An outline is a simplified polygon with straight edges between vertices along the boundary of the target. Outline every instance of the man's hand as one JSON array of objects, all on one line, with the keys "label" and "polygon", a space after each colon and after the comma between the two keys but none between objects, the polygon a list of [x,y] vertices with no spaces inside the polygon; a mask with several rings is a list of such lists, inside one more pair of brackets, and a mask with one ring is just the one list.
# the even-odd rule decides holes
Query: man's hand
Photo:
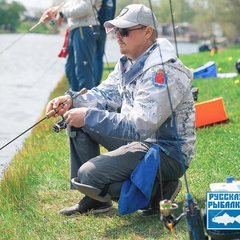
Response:
[{"label": "man's hand", "polygon": [[64,23],[64,18],[60,16],[59,12],[56,17],[56,21],[58,25],[62,25],[63,21]]},{"label": "man's hand", "polygon": [[53,99],[47,104],[46,111],[46,116],[49,117],[57,117],[64,114],[72,105],[72,100],[70,96],[68,95],[64,95],[66,96],[61,96]]},{"label": "man's hand", "polygon": [[79,128],[84,126],[84,121],[87,110],[87,108],[83,107],[79,108],[77,108],[71,109],[64,114],[63,116],[65,119],[68,125],[73,126]]},{"label": "man's hand", "polygon": [[44,22],[52,20],[57,14],[58,10],[59,7],[57,6],[55,7],[53,7],[45,11],[41,17],[39,21],[40,22],[44,23]]}]

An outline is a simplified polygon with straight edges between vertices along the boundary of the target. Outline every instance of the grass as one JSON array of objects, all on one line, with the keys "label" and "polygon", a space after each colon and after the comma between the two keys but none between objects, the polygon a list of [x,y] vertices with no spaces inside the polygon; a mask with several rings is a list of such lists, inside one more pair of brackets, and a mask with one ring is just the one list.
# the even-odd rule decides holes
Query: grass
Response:
[{"label": "grass", "polygon": [[[58,29],[56,25],[52,26],[48,24],[40,24],[34,28],[31,32],[34,33],[52,34],[54,34],[58,32]],[[16,32],[19,33],[25,33],[29,31],[36,23],[34,23],[31,21],[24,21],[18,26],[17,27]]]},{"label": "grass", "polygon": [[[82,195],[76,191],[69,190],[69,157],[68,140],[64,131],[56,134],[52,129],[52,125],[58,120],[54,119],[47,119],[33,129],[30,136],[26,139],[23,149],[18,153],[10,164],[0,184],[0,235],[3,240],[46,240],[101,239],[127,239],[131,240],[156,239],[168,240],[174,239],[170,231],[164,229],[163,225],[158,216],[143,218],[137,212],[129,215],[120,216],[117,211],[117,203],[114,203],[115,209],[108,214],[98,215],[80,216],[76,218],[65,218],[58,214],[59,209],[76,203]],[[190,191],[200,207],[204,209],[206,191],[209,191],[209,184],[215,182],[223,182],[227,176],[232,175],[239,181],[240,137],[240,117],[239,112],[240,76],[224,79],[201,79],[195,80],[191,83],[199,89],[198,101],[200,102],[223,96],[224,105],[230,122],[197,129],[197,149],[196,154],[187,173],[187,178]],[[186,65],[191,68],[195,68],[211,60],[215,61],[219,72],[235,72],[234,64],[240,56],[240,46],[222,50],[212,57],[209,52],[179,56]],[[189,239],[186,220],[182,219],[174,229],[178,239]],[[181,214],[186,194],[186,188],[184,184],[182,189],[176,200],[179,207],[173,215],[177,216]],[[64,76],[49,98],[61,95],[68,88]],[[108,72],[104,72],[105,77]],[[40,119],[44,116],[43,112]]]}]

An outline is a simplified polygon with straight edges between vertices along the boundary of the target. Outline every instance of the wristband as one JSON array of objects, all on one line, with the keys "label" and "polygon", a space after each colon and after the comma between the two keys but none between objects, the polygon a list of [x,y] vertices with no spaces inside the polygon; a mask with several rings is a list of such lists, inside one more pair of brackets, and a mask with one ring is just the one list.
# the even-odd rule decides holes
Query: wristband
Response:
[{"label": "wristband", "polygon": [[72,101],[75,96],[75,92],[74,92],[70,90],[69,90],[67,91],[66,91],[64,95],[69,95],[72,99]]},{"label": "wristband", "polygon": [[64,18],[64,16],[62,12],[59,12],[60,17],[63,18]]}]

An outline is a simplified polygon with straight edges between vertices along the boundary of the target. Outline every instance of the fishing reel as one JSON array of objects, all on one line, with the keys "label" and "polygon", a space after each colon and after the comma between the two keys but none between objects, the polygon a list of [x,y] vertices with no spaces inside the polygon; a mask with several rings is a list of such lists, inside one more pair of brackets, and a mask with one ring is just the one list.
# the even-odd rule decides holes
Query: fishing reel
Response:
[{"label": "fishing reel", "polygon": [[53,125],[53,128],[54,132],[58,133],[59,132],[62,130],[67,128],[67,124],[65,119],[62,117],[64,116],[60,116],[63,118],[57,122]]},{"label": "fishing reel", "polygon": [[160,201],[160,220],[164,223],[164,227],[172,232],[172,234],[175,238],[174,229],[175,225],[185,216],[185,213],[182,213],[179,217],[175,218],[174,217],[172,213],[174,213],[172,212],[178,208],[178,205],[174,203],[173,204],[171,200],[165,200],[167,199]]},{"label": "fishing reel", "polygon": [[201,215],[201,211],[199,207],[198,206],[196,201],[192,199],[190,199],[184,203],[183,212],[176,218],[174,218],[173,214],[171,213],[178,208],[177,204],[173,203],[169,200],[166,200],[160,201],[160,211],[161,215],[160,220],[164,223],[164,227],[171,231],[174,238],[175,237],[176,238],[174,231],[174,228],[183,217],[186,217],[186,220],[188,225],[189,239],[192,240],[203,240],[208,239],[204,232],[203,220]]}]

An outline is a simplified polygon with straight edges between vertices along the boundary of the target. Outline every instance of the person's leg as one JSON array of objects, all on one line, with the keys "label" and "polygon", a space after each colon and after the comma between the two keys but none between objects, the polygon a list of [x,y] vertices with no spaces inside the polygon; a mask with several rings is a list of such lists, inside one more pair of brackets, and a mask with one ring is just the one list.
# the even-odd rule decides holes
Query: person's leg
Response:
[{"label": "person's leg", "polygon": [[75,72],[77,79],[77,89],[74,89],[74,91],[78,91],[84,88],[90,89],[94,87],[95,86],[94,81],[94,71],[93,67],[94,55],[95,41],[95,37],[93,29],[90,27],[79,27],[81,28],[77,28],[74,34],[73,45],[74,50],[75,68]]},{"label": "person's leg", "polygon": [[[77,176],[78,171],[81,166],[90,159],[91,159],[99,155],[100,155],[100,145],[104,146],[108,151],[111,151],[125,144],[126,144],[126,142],[122,140],[115,139],[107,137],[103,137],[96,133],[87,130],[83,128],[76,128],[67,126],[67,134],[69,138],[70,150],[70,179],[76,178]],[[76,189],[71,185],[73,184],[69,184],[71,189]]]},{"label": "person's leg", "polygon": [[73,90],[77,89],[78,84],[77,83],[77,79],[75,73],[75,64],[74,57],[73,40],[74,30],[69,32],[68,47],[68,55],[66,61],[65,68],[65,72],[69,85],[70,89]]},{"label": "person's leg", "polygon": [[[77,177],[77,173],[79,168],[86,162],[90,159],[95,157],[99,155],[99,143],[103,146],[108,150],[112,150],[117,148],[125,144],[125,141],[111,138],[107,137],[103,137],[98,134],[87,130],[83,128],[72,128],[68,127],[67,130],[70,142],[70,154],[71,178]],[[89,197],[85,196],[79,203],[71,207],[68,207],[60,210],[60,214],[67,216],[71,216],[80,214],[84,214],[91,210],[95,213],[103,213],[111,210],[113,206],[111,201],[104,202],[100,202]],[[70,188],[74,188],[71,184]]]},{"label": "person's leg", "polygon": [[[68,126],[67,127],[67,134],[69,138],[70,154],[70,179],[76,178],[77,176],[78,169],[86,162],[90,159],[95,157],[99,155],[100,153],[100,149],[99,144],[87,136],[82,132],[81,128],[76,128]],[[71,180],[70,183],[70,189],[75,189],[71,182]]]},{"label": "person's leg", "polygon": [[[127,179],[130,179],[131,174],[143,158],[148,151],[152,144],[148,144],[140,142],[133,142],[122,146],[112,151],[103,154],[91,159],[81,166],[78,172],[78,179],[80,183],[88,185],[94,187],[98,189],[103,189],[110,184],[118,182],[122,182]],[[120,186],[119,192],[120,194],[121,185]]]},{"label": "person's leg", "polygon": [[161,171],[158,171],[157,176],[155,180],[154,188],[152,196],[149,207],[141,212],[142,217],[143,216],[149,216],[157,214],[160,212],[160,207],[159,202],[166,199],[172,201],[175,199],[181,188],[182,184],[179,178],[181,178],[183,174],[183,169],[181,163],[169,157],[162,151],[161,150],[160,157],[160,167]]},{"label": "person's leg", "polygon": [[104,63],[103,58],[105,50],[106,34],[106,32],[104,28],[103,29],[100,27],[97,38],[96,43],[96,47],[94,53],[94,76],[95,86],[97,86],[100,84],[102,76],[103,71],[103,67]]}]

